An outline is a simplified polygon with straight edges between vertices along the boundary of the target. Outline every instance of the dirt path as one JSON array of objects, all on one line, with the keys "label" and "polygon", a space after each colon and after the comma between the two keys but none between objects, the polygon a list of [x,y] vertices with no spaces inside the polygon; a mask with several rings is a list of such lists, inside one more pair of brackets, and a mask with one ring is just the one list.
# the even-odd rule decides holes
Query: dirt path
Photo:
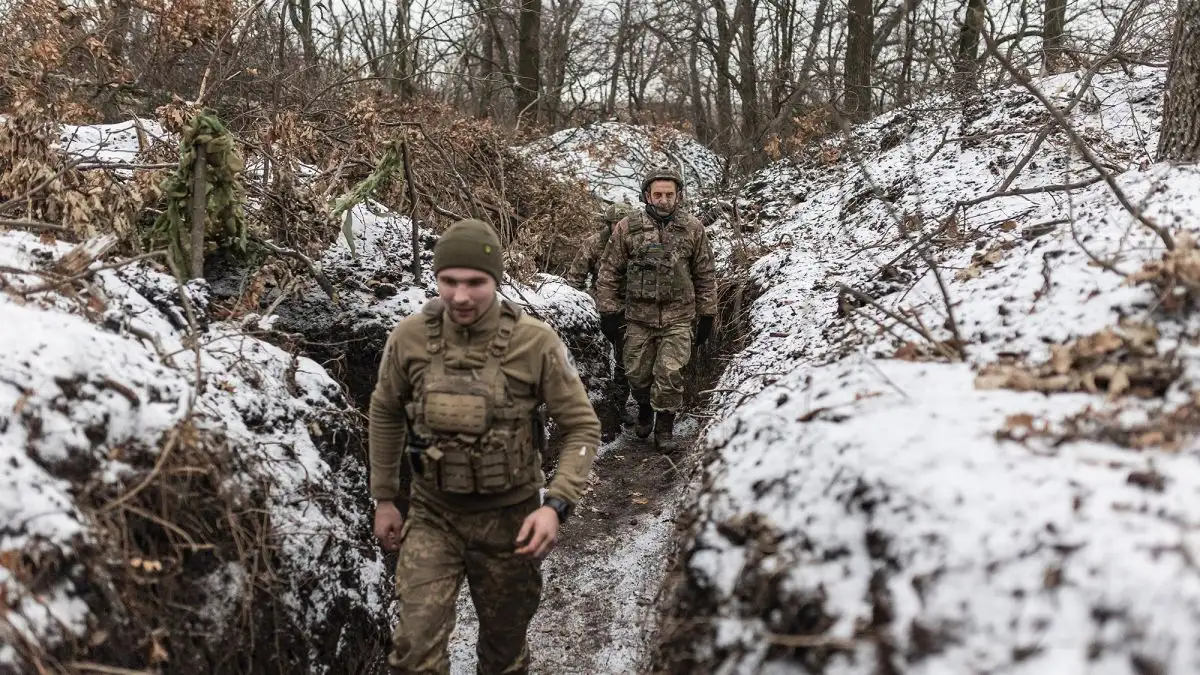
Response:
[{"label": "dirt path", "polygon": [[[595,467],[595,482],[562,534],[559,546],[543,564],[544,588],[540,609],[529,629],[534,673],[618,674],[645,672],[654,647],[657,628],[656,601],[671,544],[678,499],[683,482],[669,460],[657,452],[650,441],[639,441],[629,429],[601,448]],[[465,588],[459,599],[459,622],[451,641],[452,674],[474,674],[477,625],[474,611]],[[698,422],[682,416],[675,435],[679,449],[672,458],[677,462],[694,445]]]}]

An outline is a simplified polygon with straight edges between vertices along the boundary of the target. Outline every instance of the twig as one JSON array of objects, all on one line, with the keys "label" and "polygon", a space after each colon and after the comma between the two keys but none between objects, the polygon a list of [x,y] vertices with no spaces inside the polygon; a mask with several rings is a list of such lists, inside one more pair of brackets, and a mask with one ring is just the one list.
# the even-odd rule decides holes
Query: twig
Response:
[{"label": "twig", "polygon": [[99,513],[105,513],[125,504],[144,489],[158,476],[167,460],[178,443],[179,433],[178,426],[172,428],[162,450],[159,455],[152,470],[133,488],[119,497],[109,502],[100,508]]},{"label": "twig", "polygon": [[933,260],[926,250],[922,249],[921,254],[922,258],[932,271],[939,287],[946,309],[948,320],[951,325],[951,329],[955,342],[955,348],[961,358],[966,356],[965,346],[966,344],[962,338],[956,318],[953,311],[951,298],[943,279],[938,266]]},{"label": "twig", "polygon": [[249,238],[271,252],[298,260],[307,267],[323,290],[335,305],[338,303],[338,297],[335,289],[324,274],[319,265],[302,253],[293,249],[280,246],[271,241],[262,239],[252,234]]},{"label": "twig", "polygon": [[12,219],[0,218],[0,227],[32,230],[33,231],[49,231],[64,234],[73,234],[73,230],[68,227],[62,225],[39,221],[24,219]]},{"label": "twig", "polygon": [[851,652],[855,650],[856,646],[855,642],[851,640],[827,635],[789,635],[766,632],[763,637],[766,642],[773,645],[795,648],[828,648],[841,651]]},{"label": "twig", "polygon": [[1173,238],[1165,229],[1155,224],[1144,215],[1141,210],[1134,206],[1116,182],[1111,173],[1105,170],[1089,146],[1077,133],[1063,114],[1027,77],[1023,76],[1009,60],[999,54],[993,36],[987,31],[981,31],[989,50],[1005,70],[1042,103],[1066,133],[1076,148],[1101,176],[1123,208],[1138,221],[1159,236],[1168,250],[1175,249]]},{"label": "twig", "polygon": [[71,669],[83,673],[99,673],[103,675],[153,675],[152,671],[137,670],[105,665],[92,662],[86,662],[74,661],[64,664]]},{"label": "twig", "polygon": [[911,323],[891,310],[885,307],[872,297],[845,284],[839,284],[839,291],[849,294],[857,299],[870,305],[881,311],[890,318],[907,327],[930,342],[931,344],[936,345],[937,341],[926,331]]},{"label": "twig", "polygon": [[964,208],[977,205],[995,199],[1008,197],[1074,190],[1089,186],[1104,180],[1104,174],[1073,183],[1047,185],[1017,189],[1001,192],[997,192],[972,199],[958,202],[957,206]]},{"label": "twig", "polygon": [[81,163],[76,168],[82,171],[87,170],[109,169],[114,170],[124,169],[135,170],[152,170],[176,168],[179,163],[114,163],[92,162],[90,163]]}]

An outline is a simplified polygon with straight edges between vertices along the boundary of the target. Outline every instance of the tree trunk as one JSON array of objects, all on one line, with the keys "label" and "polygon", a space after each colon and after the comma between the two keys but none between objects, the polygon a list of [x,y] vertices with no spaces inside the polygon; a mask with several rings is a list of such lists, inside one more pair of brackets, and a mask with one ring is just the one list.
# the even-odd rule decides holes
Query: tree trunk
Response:
[{"label": "tree trunk", "polygon": [[908,104],[910,97],[914,56],[916,45],[916,16],[917,2],[913,2],[910,9],[905,18],[905,38],[901,70],[898,87],[896,106],[903,106]]},{"label": "tree trunk", "polygon": [[540,29],[542,0],[521,0],[519,25],[516,86],[514,91],[518,117],[536,122],[539,118],[539,100],[541,92],[540,71]]},{"label": "tree trunk", "polygon": [[493,90],[497,76],[495,64],[495,51],[492,27],[485,21],[482,28],[480,73],[479,77],[480,83],[476,114],[480,118],[488,117],[492,108]]},{"label": "tree trunk", "polygon": [[757,0],[738,0],[739,5],[737,13],[739,21],[740,34],[739,55],[739,93],[742,103],[742,142],[745,147],[757,150],[759,132],[758,89],[757,65],[755,61],[755,50],[757,39],[756,19],[757,15]]},{"label": "tree trunk", "polygon": [[394,76],[399,78],[398,87],[394,88],[402,100],[409,100],[414,97],[416,89],[416,66],[414,55],[418,50],[412,36],[411,21],[411,8],[412,0],[398,0],[392,49],[397,50],[395,70]]},{"label": "tree trunk", "polygon": [[983,26],[986,7],[986,0],[968,0],[966,12],[960,32],[957,57],[955,62],[956,84],[959,90],[973,89],[977,85],[978,51]]},{"label": "tree trunk", "polygon": [[311,69],[317,62],[317,51],[313,31],[311,4],[310,0],[288,0],[289,14],[293,28],[297,33],[302,46],[306,69]]},{"label": "tree trunk", "polygon": [[605,113],[610,116],[615,114],[617,96],[624,53],[629,37],[630,16],[632,9],[632,0],[625,0],[622,4],[614,47],[612,72],[610,76],[609,87],[605,104]]},{"label": "tree trunk", "polygon": [[689,82],[692,120],[697,138],[702,142],[707,144],[712,142],[713,136],[709,121],[709,110],[703,95],[703,88],[699,63],[700,45],[702,37],[704,22],[704,10],[698,1],[693,5],[694,17],[693,34],[689,51]]},{"label": "tree trunk", "polygon": [[733,36],[728,13],[724,0],[715,0],[717,44],[713,54],[713,59],[716,78],[717,95],[716,108],[717,106],[718,147],[722,149],[732,148],[731,138],[734,127],[732,99],[732,84],[730,74],[730,56]]},{"label": "tree trunk", "polygon": [[844,71],[844,112],[851,122],[861,122],[870,119],[872,106],[871,97],[872,46],[873,34],[873,9],[871,0],[849,0],[847,24],[847,44]]},{"label": "tree trunk", "polygon": [[1043,31],[1043,73],[1055,73],[1062,55],[1065,23],[1066,17],[1066,0],[1045,0]]},{"label": "tree trunk", "polygon": [[1192,162],[1200,161],[1200,40],[1195,38],[1200,32],[1200,0],[1180,0],[1165,97],[1163,119],[1158,148],[1159,159]]}]

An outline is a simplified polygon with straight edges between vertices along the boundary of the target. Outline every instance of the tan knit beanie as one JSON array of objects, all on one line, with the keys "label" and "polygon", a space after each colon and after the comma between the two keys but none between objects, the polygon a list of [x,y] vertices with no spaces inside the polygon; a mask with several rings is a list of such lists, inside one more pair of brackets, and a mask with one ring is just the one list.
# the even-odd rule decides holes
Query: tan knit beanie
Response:
[{"label": "tan knit beanie", "polygon": [[443,233],[434,246],[434,270],[435,274],[446,268],[468,268],[482,271],[491,274],[498,284],[502,282],[504,268],[501,243],[495,230],[485,222],[473,219],[464,219],[454,223]]}]

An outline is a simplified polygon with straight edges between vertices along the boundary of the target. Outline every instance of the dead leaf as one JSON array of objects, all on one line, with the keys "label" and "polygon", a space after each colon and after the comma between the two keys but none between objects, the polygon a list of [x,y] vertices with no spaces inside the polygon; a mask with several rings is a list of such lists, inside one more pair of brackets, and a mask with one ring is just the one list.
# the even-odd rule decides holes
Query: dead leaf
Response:
[{"label": "dead leaf", "polygon": [[1028,430],[1033,428],[1034,418],[1031,414],[1025,413],[1017,413],[1019,414],[1010,415],[1006,417],[1004,429],[1010,431],[1021,429]]},{"label": "dead leaf", "polygon": [[1108,394],[1110,398],[1115,398],[1119,396],[1130,388],[1130,380],[1126,369],[1122,368],[1118,368],[1109,381],[1108,388]]},{"label": "dead leaf", "polygon": [[644,505],[648,504],[648,499],[644,498],[633,498],[632,503],[640,505]]},{"label": "dead leaf", "polygon": [[1016,229],[1017,225],[1015,221],[1011,220],[1007,220],[1000,224],[1000,228],[1005,231],[1011,231]]},{"label": "dead leaf", "polygon": [[21,394],[13,406],[12,413],[15,416],[20,415],[25,409],[28,403],[29,396],[26,394]]},{"label": "dead leaf", "polygon": [[151,664],[157,664],[169,662],[169,654],[159,641],[158,637],[156,635],[152,640],[152,642],[149,659]]}]

